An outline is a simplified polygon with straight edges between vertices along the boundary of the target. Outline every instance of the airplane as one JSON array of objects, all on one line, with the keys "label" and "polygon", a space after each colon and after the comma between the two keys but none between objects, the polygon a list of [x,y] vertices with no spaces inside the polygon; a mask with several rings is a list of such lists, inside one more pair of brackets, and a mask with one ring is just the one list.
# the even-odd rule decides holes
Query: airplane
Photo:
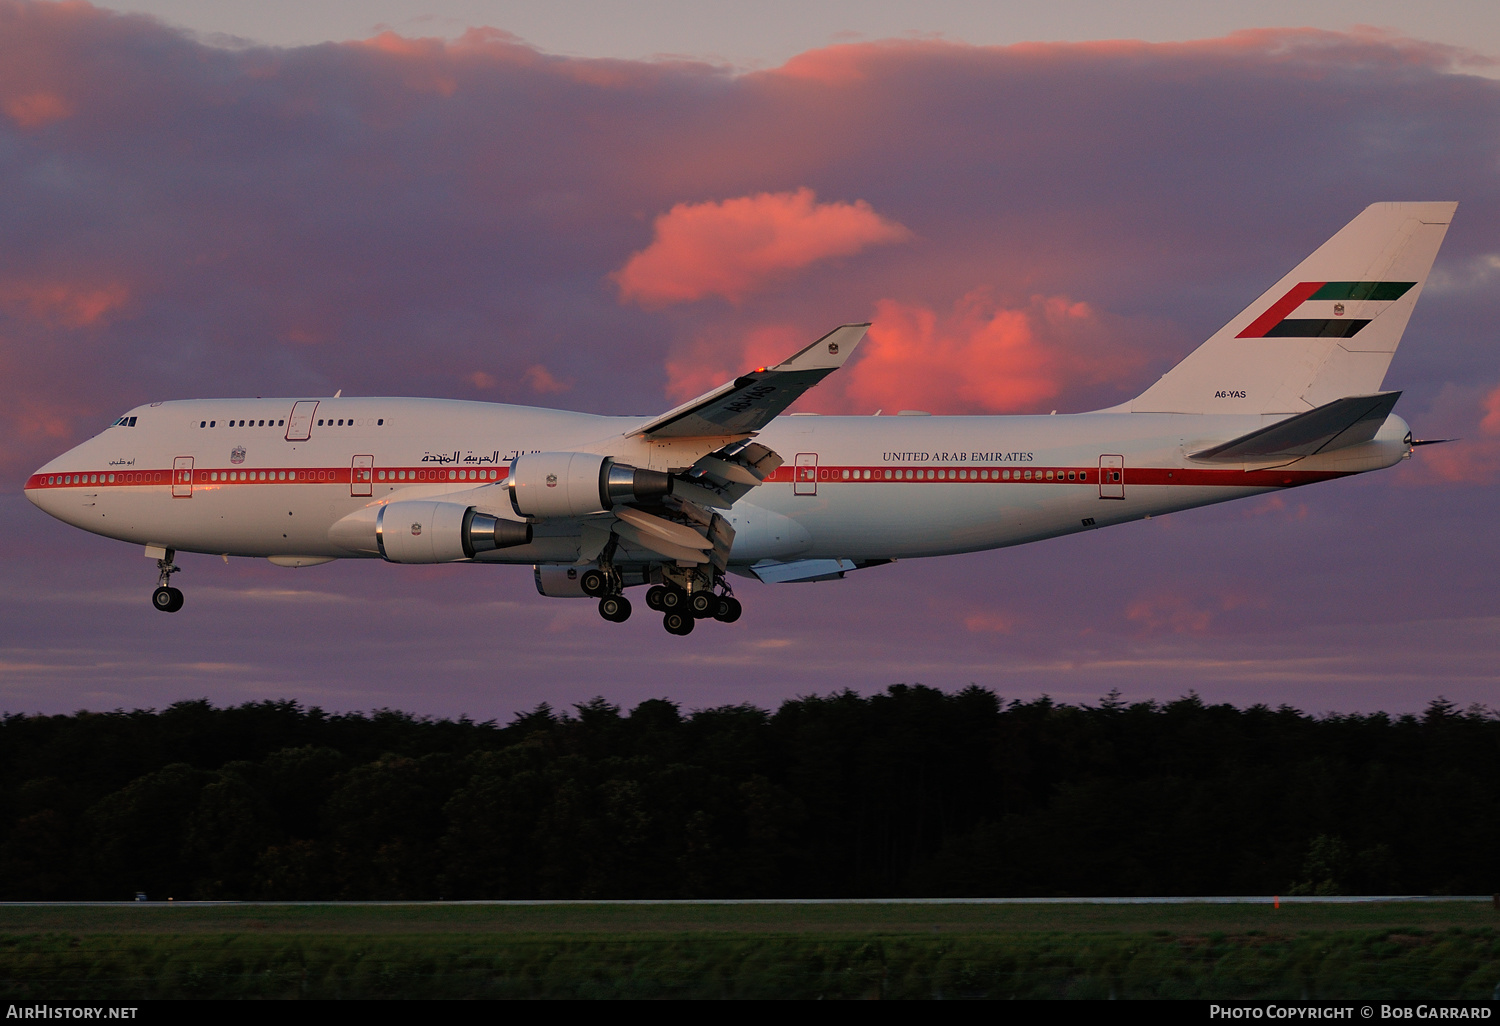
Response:
[{"label": "airplane", "polygon": [[673,635],[689,635],[698,620],[736,621],[742,613],[729,576],[775,583],[830,581],[889,562],[1012,546],[1394,466],[1421,444],[1393,408],[1401,393],[1380,388],[1456,207],[1451,201],[1372,204],[1141,395],[1109,410],[1036,416],[783,415],[794,401],[848,361],[870,325],[846,323],[776,366],[759,367],[656,417],[608,416],[490,403],[422,398],[310,397],[165,401],[140,406],[30,475],[24,494],[50,516],[96,534],[140,545],[157,566],[156,609],[175,613],[185,601],[171,582],[179,552],[265,558],[282,567],[306,567],[337,559],[530,564],[542,596],[593,598],[604,621],[623,622],[633,611],[626,589],[645,586],[644,600]]}]

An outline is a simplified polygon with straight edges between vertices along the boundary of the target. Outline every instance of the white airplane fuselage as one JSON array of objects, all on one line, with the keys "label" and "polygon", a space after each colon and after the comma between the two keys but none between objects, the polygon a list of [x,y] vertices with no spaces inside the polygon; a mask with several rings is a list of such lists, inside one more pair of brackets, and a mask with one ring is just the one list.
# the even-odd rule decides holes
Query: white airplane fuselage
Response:
[{"label": "white airplane fuselage", "polygon": [[[1391,466],[1411,453],[1408,425],[1391,414],[1372,440],[1325,455],[1257,464],[1203,464],[1188,455],[1277,420],[1259,416],[1103,412],[1052,416],[783,416],[756,436],[787,461],[776,473],[724,514],[737,531],[730,563],[827,558],[867,561],[946,555],[1013,545]],[[194,400],[139,406],[110,428],[41,467],[25,484],[30,501],[68,524],[118,540],[191,552],[257,557],[379,558],[338,543],[333,525],[365,508],[406,498],[441,498],[514,518],[504,484],[516,454],[578,450],[620,433],[640,420],[478,402],[403,398],[322,399],[306,439],[288,440],[286,424],[295,400]],[[477,562],[573,564],[582,542],[575,523],[550,529],[544,521],[532,543],[478,554]],[[649,443],[620,457],[650,466]]]}]

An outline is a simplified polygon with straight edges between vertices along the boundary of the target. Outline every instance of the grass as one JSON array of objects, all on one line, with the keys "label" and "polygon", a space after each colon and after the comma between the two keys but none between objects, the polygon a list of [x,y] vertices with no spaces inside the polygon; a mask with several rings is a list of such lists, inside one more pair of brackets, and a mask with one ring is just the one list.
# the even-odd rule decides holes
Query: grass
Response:
[{"label": "grass", "polygon": [[1350,905],[897,905],[461,905],[457,904],[0,906],[0,993],[8,1000],[109,1000],[184,997],[692,997],[1080,997],[1489,999],[1500,977],[1500,915],[1487,903],[1391,903]]}]

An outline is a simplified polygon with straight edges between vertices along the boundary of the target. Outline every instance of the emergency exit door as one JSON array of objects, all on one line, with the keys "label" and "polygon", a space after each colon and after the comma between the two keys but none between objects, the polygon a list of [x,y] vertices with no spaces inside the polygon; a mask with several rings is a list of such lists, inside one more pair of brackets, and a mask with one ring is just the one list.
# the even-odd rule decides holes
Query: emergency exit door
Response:
[{"label": "emergency exit door", "polygon": [[795,460],[794,495],[817,495],[818,466],[818,457],[816,453],[797,453]]},{"label": "emergency exit door", "polygon": [[296,401],[287,421],[287,431],[285,437],[287,441],[301,441],[309,439],[314,414],[318,405],[318,401]]}]

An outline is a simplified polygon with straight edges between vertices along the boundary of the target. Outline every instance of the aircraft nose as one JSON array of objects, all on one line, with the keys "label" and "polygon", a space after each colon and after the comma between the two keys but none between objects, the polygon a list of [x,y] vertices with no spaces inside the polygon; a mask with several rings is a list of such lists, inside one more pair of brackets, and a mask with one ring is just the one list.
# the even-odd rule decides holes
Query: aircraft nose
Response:
[{"label": "aircraft nose", "polygon": [[43,494],[44,490],[41,486],[45,483],[46,477],[39,471],[29,477],[24,487],[24,494],[33,504],[45,510],[46,508],[43,502]]},{"label": "aircraft nose", "polygon": [[57,472],[58,460],[54,460],[31,475],[24,485],[24,493],[30,502],[50,515],[58,516],[61,493],[66,490],[47,486],[53,482],[60,482],[62,478]]}]

